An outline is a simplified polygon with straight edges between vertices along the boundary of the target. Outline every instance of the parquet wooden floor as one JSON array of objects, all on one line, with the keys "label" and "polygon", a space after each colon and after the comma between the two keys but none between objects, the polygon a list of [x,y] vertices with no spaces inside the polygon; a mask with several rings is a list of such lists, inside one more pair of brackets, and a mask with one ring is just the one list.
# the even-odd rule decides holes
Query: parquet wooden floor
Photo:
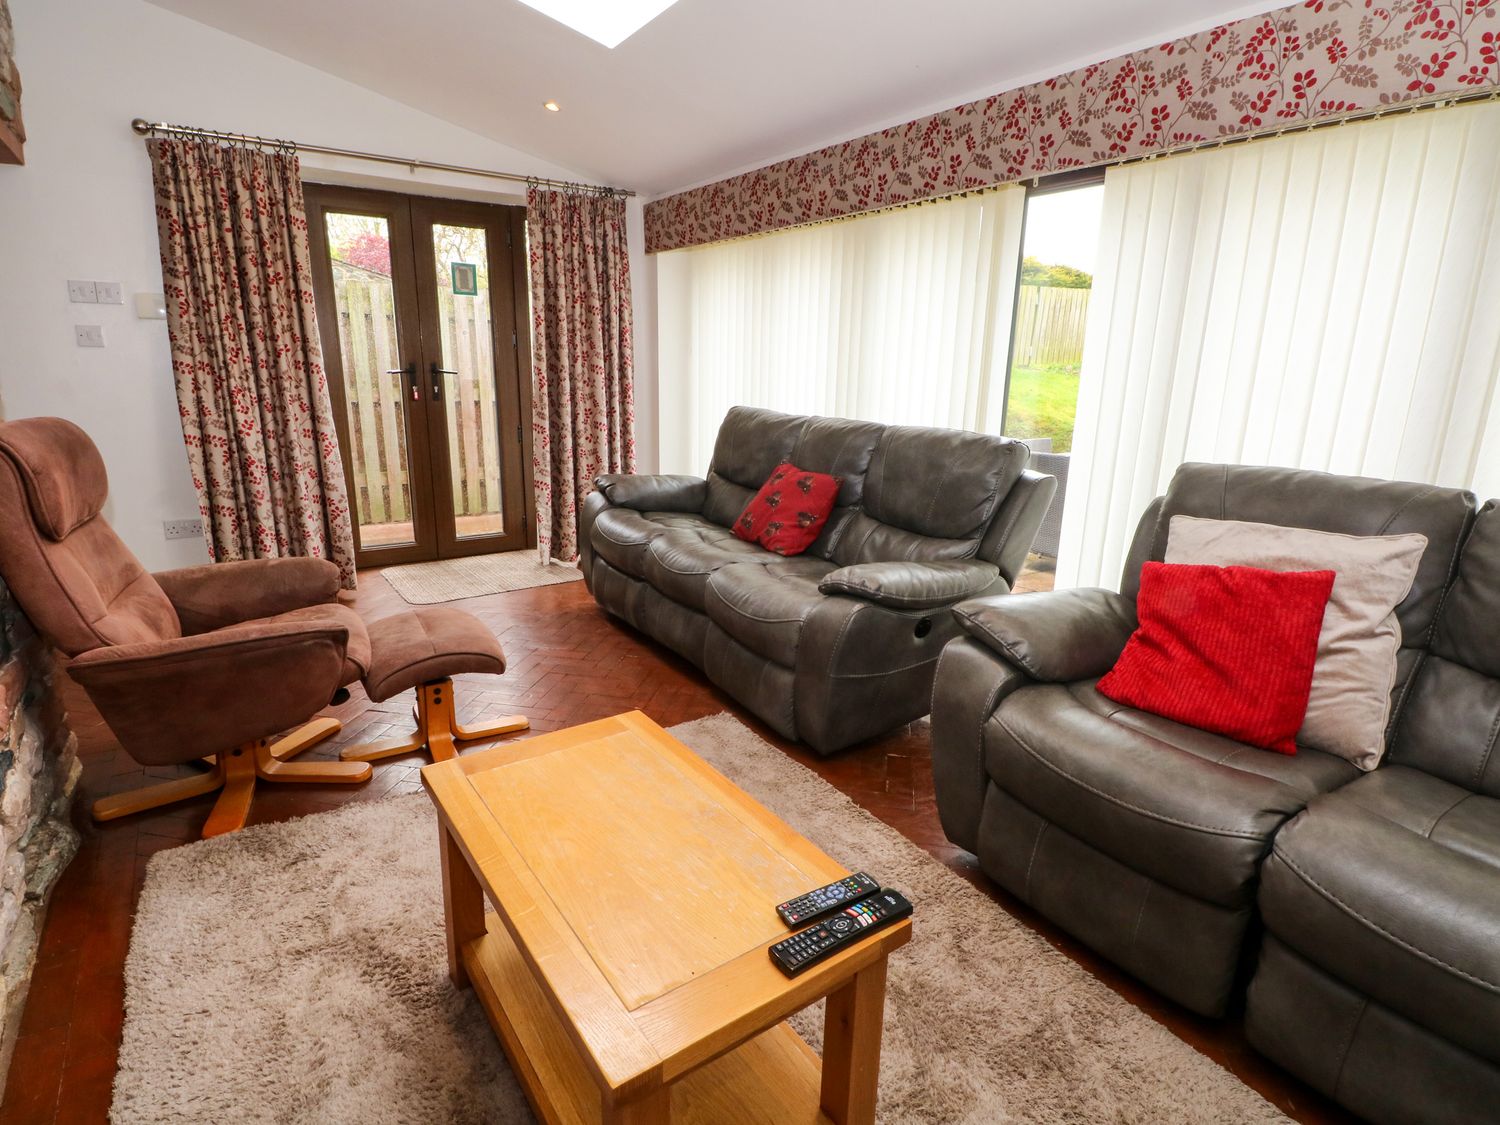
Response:
[{"label": "parquet wooden floor", "polygon": [[[727,710],[963,876],[1102,980],[1200,1050],[1219,1061],[1296,1119],[1312,1123],[1350,1120],[1326,1100],[1251,1051],[1235,1023],[1200,1020],[1137,984],[988,882],[969,855],[947,844],[938,823],[932,789],[928,725],[924,720],[826,761],[773,735],[685,662],[599,611],[580,582],[476,598],[457,603],[489,624],[505,647],[510,669],[503,678],[463,677],[459,687],[460,721],[476,721],[481,714],[520,711],[531,716],[534,731],[552,730],[637,707],[665,726]],[[85,810],[99,796],[177,776],[183,771],[140,767],[120,749],[81,691],[68,681],[64,686],[85,769],[74,815],[83,845],[54,892],[0,1116],[7,1125],[74,1124],[106,1121],[124,1013],[123,970],[134,907],[149,858],[157,851],[197,839],[210,804],[210,797],[103,825],[92,824]],[[419,758],[412,756],[376,765],[373,780],[364,787],[260,786],[251,822],[269,822],[420,790]],[[351,700],[330,712],[346,724],[341,736],[306,757],[332,757],[340,745],[403,734],[411,722],[409,695],[373,706],[355,685]],[[369,621],[408,607],[375,572],[364,572],[354,606]],[[1032,575],[1026,586],[1050,586],[1050,576]]]}]

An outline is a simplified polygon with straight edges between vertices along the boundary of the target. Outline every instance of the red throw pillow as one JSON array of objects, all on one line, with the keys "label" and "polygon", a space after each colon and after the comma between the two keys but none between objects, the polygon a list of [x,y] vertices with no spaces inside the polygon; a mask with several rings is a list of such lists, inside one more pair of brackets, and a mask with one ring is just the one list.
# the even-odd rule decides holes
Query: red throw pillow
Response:
[{"label": "red throw pillow", "polygon": [[1331,570],[1280,572],[1244,566],[1179,565],[1148,561],[1143,567],[1137,606],[1139,624],[1114,667],[1097,684],[1098,691],[1116,702],[1286,755],[1296,753],[1295,736],[1305,718],[1322,621],[1336,574]]},{"label": "red throw pillow", "polygon": [[826,474],[802,470],[789,462],[777,467],[746,507],[732,529],[736,536],[784,556],[801,554],[815,541],[828,519],[835,504],[841,484],[840,478]]}]

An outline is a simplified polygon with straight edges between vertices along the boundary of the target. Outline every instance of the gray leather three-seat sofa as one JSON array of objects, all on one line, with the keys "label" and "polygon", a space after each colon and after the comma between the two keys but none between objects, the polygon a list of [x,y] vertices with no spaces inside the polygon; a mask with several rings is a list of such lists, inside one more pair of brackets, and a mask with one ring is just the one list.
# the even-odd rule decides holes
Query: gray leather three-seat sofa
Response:
[{"label": "gray leather three-seat sofa", "polygon": [[[1252,1044],[1315,1086],[1372,1121],[1500,1121],[1500,592],[1500,512],[1493,501],[1475,518],[1473,496],[1460,490],[1278,469],[1185,464],[1140,522],[1119,593],[1087,589],[966,602],[955,611],[966,634],[946,648],[936,677],[933,708],[934,770],[940,816],[949,839],[975,853],[989,876],[1122,967],[1196,1012],[1220,1016],[1238,1004],[1254,962],[1245,1013]],[[1142,561],[1163,558],[1170,518],[1175,514],[1271,523],[1358,535],[1422,532],[1429,540],[1412,591],[1396,611],[1403,632],[1385,762],[1368,775],[1337,757],[1306,748],[1287,758],[1112,703],[1093,688],[1117,658],[1136,623],[1134,601]]]},{"label": "gray leather three-seat sofa", "polygon": [[[598,604],[689,659],[779,733],[827,754],[929,713],[933,672],[944,644],[959,632],[950,606],[968,597],[1008,592],[1020,570],[1055,489],[1053,478],[1027,471],[1028,448],[1020,442],[970,432],[789,415],[737,406],[721,425],[707,476],[613,475],[599,477],[581,516],[581,568]],[[730,528],[778,463],[842,477],[837,506],[817,540],[801,555],[786,558],[735,537]]]}]

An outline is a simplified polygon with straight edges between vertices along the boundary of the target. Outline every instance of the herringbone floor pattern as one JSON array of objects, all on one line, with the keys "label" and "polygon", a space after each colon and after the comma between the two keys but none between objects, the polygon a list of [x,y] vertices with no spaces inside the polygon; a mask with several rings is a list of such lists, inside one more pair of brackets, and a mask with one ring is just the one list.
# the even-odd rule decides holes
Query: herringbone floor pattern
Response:
[{"label": "herringbone floor pattern", "polygon": [[[1301,1121],[1347,1121],[1337,1108],[1250,1051],[1233,1020],[1218,1024],[1196,1018],[1141,987],[993,886],[978,871],[971,856],[947,844],[938,822],[932,790],[928,726],[924,720],[826,761],[773,735],[682,660],[600,612],[580,582],[471,599],[456,604],[484,620],[502,641],[510,667],[503,678],[461,677],[458,693],[461,722],[512,710],[529,714],[535,732],[555,729],[637,708],[665,727],[726,710],[966,877],[1113,987]],[[209,798],[103,825],[90,822],[86,807],[97,797],[179,775],[180,769],[141,768],[120,749],[81,691],[62,677],[85,771],[73,818],[84,838],[81,850],[54,893],[0,1116],[9,1125],[106,1121],[123,1017],[123,971],[133,912],[147,862],[156,851],[197,839],[209,807]],[[420,790],[419,759],[413,756],[377,764],[372,782],[358,788],[261,785],[251,823],[274,821]],[[410,695],[372,705],[356,685],[349,702],[329,712],[346,724],[339,737],[306,757],[333,757],[341,745],[403,735],[410,726]],[[408,608],[376,572],[364,572],[354,606],[368,621]],[[1034,574],[1022,588],[1050,587],[1050,575]]]}]

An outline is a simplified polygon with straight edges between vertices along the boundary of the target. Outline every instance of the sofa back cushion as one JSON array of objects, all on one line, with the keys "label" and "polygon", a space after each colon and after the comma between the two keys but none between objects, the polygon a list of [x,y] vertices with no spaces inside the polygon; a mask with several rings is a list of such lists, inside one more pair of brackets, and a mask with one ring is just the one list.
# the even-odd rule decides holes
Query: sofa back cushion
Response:
[{"label": "sofa back cushion", "polygon": [[707,476],[708,485],[704,516],[722,526],[730,528],[778,464],[794,459],[793,450],[807,420],[804,416],[794,416],[757,408],[733,407],[727,414],[718,432]]},{"label": "sofa back cushion", "polygon": [[839,477],[842,483],[835,510],[808,554],[846,565],[861,562],[895,560],[935,561],[975,557],[998,508],[1026,466],[1030,450],[1020,441],[969,432],[936,428],[892,426],[857,420],[789,415],[759,408],[733,407],[718,432],[709,472],[704,517],[730,528],[778,464],[789,461],[800,468]]},{"label": "sofa back cushion", "polygon": [[859,505],[864,499],[867,475],[876,450],[888,427],[878,423],[825,417],[808,417],[805,421],[794,448],[791,460],[801,468],[838,477],[842,482],[836,507],[846,509]]},{"label": "sofa back cushion", "polygon": [[1493,499],[1482,509],[1462,550],[1457,576],[1444,598],[1432,639],[1400,716],[1389,757],[1392,762],[1414,767],[1476,792],[1500,798],[1500,505]]},{"label": "sofa back cushion", "polygon": [[[1457,552],[1472,519],[1475,505],[1472,493],[1454,488],[1280,468],[1188,463],[1177,469],[1164,497],[1150,537],[1149,559],[1163,561],[1173,515],[1264,523],[1351,535],[1393,535],[1416,533],[1427,536],[1428,544],[1410,591],[1396,609],[1406,647],[1426,648],[1441,597],[1456,564]],[[1139,566],[1134,564],[1123,577],[1121,591],[1134,599],[1138,588]]]},{"label": "sofa back cushion", "polygon": [[846,523],[832,547],[832,558],[841,565],[896,559],[932,561],[975,557],[999,505],[1025,469],[1030,450],[1020,441],[964,431],[917,427],[887,426],[872,457],[864,484],[863,505]]},{"label": "sofa back cushion", "polygon": [[1393,610],[1407,595],[1428,543],[1420,533],[1394,536],[1354,536],[1271,524],[1177,516],[1171,519],[1166,562],[1264,568],[1277,572],[1327,570],[1338,576],[1322,620],[1314,678],[1297,743],[1340,756],[1363,770],[1375,769],[1384,755],[1402,632]]},{"label": "sofa back cushion", "polygon": [[[1428,542],[1407,597],[1394,609],[1402,634],[1392,698],[1392,726],[1399,721],[1406,688],[1430,642],[1437,612],[1457,562],[1457,554],[1474,517],[1474,497],[1462,489],[1281,468],[1189,463],[1178,468],[1164,496],[1149,509],[1137,533],[1120,591],[1133,599],[1137,596],[1142,561],[1163,561],[1173,515],[1274,524],[1349,535],[1424,534]],[[1388,732],[1389,753],[1394,755],[1395,744]]]}]

